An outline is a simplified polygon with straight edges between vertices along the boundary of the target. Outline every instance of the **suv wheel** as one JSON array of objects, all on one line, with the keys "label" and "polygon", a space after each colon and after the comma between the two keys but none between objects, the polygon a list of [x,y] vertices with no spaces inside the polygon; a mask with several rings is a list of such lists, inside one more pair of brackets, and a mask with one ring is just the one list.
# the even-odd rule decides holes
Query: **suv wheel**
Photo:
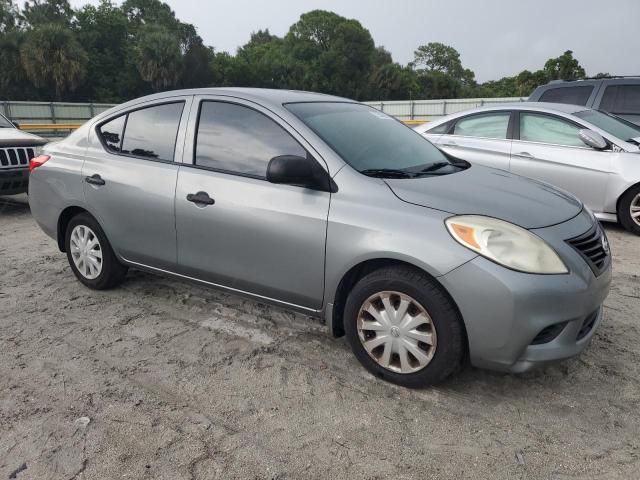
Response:
[{"label": "suv wheel", "polygon": [[636,185],[636,186],[627,191],[621,198],[619,202],[618,218],[623,227],[627,230],[640,236],[640,185]]},{"label": "suv wheel", "polygon": [[127,272],[127,268],[118,261],[103,231],[97,221],[88,214],[78,214],[68,224],[65,236],[65,247],[69,263],[76,277],[87,287],[98,290],[111,288],[122,282]]},{"label": "suv wheel", "polygon": [[456,308],[442,290],[426,275],[410,267],[387,267],[368,274],[355,285],[347,300],[344,319],[347,338],[356,357],[371,373],[381,378],[406,387],[423,387],[440,382],[460,368],[464,352],[462,323]]}]

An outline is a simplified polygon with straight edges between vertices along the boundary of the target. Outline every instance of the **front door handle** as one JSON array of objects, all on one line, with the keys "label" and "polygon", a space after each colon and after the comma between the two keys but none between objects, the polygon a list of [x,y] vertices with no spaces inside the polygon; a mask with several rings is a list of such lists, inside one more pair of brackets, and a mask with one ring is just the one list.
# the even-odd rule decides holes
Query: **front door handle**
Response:
[{"label": "front door handle", "polygon": [[202,206],[211,205],[215,204],[215,200],[209,196],[206,192],[200,191],[194,194],[191,193],[186,196],[187,201],[194,203],[197,205]]},{"label": "front door handle", "polygon": [[516,153],[515,155],[520,157],[532,159],[534,158],[534,156],[528,152],[518,152],[520,153]]},{"label": "front door handle", "polygon": [[93,175],[85,177],[85,181],[90,184],[100,186],[105,185],[106,182],[102,178],[99,174],[93,174]]},{"label": "front door handle", "polygon": [[447,143],[443,143],[443,146],[450,147],[456,147],[457,145],[456,143],[452,141],[448,141]]}]

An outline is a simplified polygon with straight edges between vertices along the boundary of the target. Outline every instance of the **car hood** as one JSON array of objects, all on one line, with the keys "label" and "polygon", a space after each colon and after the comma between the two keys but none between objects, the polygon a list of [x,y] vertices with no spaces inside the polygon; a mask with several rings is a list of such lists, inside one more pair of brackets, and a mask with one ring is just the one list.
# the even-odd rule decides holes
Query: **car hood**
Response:
[{"label": "car hood", "polygon": [[457,214],[474,214],[495,217],[515,224],[528,229],[540,228],[560,223],[576,216],[583,208],[582,203],[573,196],[545,183],[523,177],[501,170],[474,165],[465,170],[453,174],[409,179],[384,179],[397,197],[406,202]]},{"label": "car hood", "polygon": [[27,146],[37,146],[46,144],[47,140],[43,138],[20,130],[15,128],[0,128],[0,147],[8,147],[12,146],[16,147]]}]

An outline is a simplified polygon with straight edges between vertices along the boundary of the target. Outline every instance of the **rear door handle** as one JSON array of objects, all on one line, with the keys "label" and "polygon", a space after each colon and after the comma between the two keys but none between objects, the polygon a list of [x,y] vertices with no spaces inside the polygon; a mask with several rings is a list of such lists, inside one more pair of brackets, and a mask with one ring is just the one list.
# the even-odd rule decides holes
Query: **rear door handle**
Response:
[{"label": "rear door handle", "polygon": [[105,185],[106,182],[102,178],[99,174],[92,174],[94,175],[85,177],[85,181],[90,184],[100,186]]},{"label": "rear door handle", "polygon": [[520,153],[516,153],[515,155],[520,157],[532,159],[534,158],[534,156],[528,152],[518,152]]},{"label": "rear door handle", "polygon": [[456,143],[452,141],[448,141],[447,143],[443,143],[443,146],[452,147],[458,146],[457,145]]},{"label": "rear door handle", "polygon": [[187,201],[194,203],[197,205],[202,206],[211,205],[215,204],[215,200],[209,196],[207,192],[201,191],[194,194],[191,193],[186,196]]}]

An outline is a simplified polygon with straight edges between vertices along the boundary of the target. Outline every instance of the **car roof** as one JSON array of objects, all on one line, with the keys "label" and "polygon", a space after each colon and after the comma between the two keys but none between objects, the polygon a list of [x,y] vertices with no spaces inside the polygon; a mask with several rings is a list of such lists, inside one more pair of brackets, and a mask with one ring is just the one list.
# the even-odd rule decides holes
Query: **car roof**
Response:
[{"label": "car roof", "polygon": [[231,87],[217,87],[215,88],[205,88],[176,90],[168,91],[137,98],[118,107],[123,107],[149,101],[160,100],[176,96],[197,95],[212,95],[229,96],[248,100],[263,104],[280,105],[287,103],[302,102],[355,102],[349,99],[326,94],[312,92],[280,89],[253,88]]},{"label": "car roof", "polygon": [[507,103],[478,108],[473,110],[468,110],[464,112],[502,109],[533,110],[552,110],[568,114],[573,114],[580,111],[589,110],[589,108],[581,105],[566,104],[560,103],[538,102],[515,102],[511,103]]}]

